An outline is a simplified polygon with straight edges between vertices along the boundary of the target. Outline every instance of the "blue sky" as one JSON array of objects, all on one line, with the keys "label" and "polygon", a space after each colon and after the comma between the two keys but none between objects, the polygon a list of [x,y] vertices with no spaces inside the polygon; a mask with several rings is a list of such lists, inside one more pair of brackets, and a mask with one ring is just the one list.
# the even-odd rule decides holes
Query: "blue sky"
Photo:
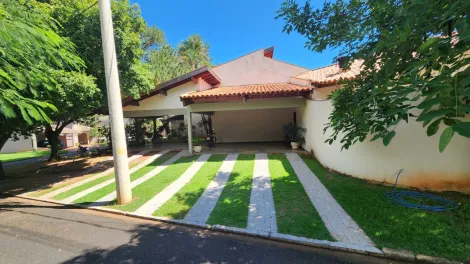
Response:
[{"label": "blue sky", "polygon": [[[214,64],[220,64],[259,49],[275,46],[274,58],[283,61],[309,68],[314,68],[331,64],[336,52],[332,51],[326,51],[322,53],[315,53],[304,48],[306,39],[296,33],[287,34],[282,32],[284,23],[281,19],[275,20],[276,13],[284,0],[205,0],[197,1],[183,0],[163,1],[151,0],[130,0],[140,5],[143,17],[149,25],[154,25],[160,28],[165,32],[168,42],[175,46],[192,34],[199,34],[210,43],[210,52]],[[323,0],[313,0],[313,4],[322,5]]]}]

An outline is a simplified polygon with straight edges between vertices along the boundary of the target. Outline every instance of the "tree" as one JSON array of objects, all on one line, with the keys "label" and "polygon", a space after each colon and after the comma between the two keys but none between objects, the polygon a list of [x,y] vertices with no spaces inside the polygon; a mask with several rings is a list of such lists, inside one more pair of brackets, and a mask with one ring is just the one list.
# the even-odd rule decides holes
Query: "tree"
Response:
[{"label": "tree", "polygon": [[[39,0],[36,4],[56,19],[62,26],[59,31],[61,35],[65,36],[75,43],[79,55],[85,62],[85,67],[83,71],[70,74],[66,72],[56,72],[55,74],[61,81],[57,90],[50,98],[58,98],[58,113],[54,115],[55,126],[46,126],[45,135],[51,143],[51,154],[49,160],[60,159],[57,146],[59,136],[65,126],[75,121],[79,121],[99,109],[105,111],[107,104],[107,93],[104,69],[99,11],[95,0],[76,1],[72,0]],[[149,91],[152,86],[152,77],[147,64],[144,64],[144,48],[148,49],[162,41],[164,35],[156,28],[147,28],[137,5],[131,5],[128,0],[118,0],[112,2],[113,20],[114,24],[121,89],[124,96],[129,95],[136,97],[143,92]]]},{"label": "tree", "polygon": [[[100,26],[99,10],[96,4],[96,0],[85,0],[81,1],[71,0],[36,0],[41,8],[57,20],[62,26],[59,31],[59,34],[68,38],[75,44],[78,55],[85,61],[85,73],[96,78],[96,82],[103,95],[102,97],[103,101],[102,106],[106,106],[106,85],[104,69],[104,64]],[[112,4],[113,20],[120,81],[123,95],[138,97],[140,93],[149,91],[153,85],[151,73],[147,65],[145,65],[143,60],[145,53],[143,39],[147,35],[152,36],[147,39],[155,39],[156,34],[152,33],[153,29],[147,32],[147,27],[141,15],[139,6],[136,4],[130,4],[128,0],[113,0]]]},{"label": "tree", "polygon": [[186,64],[190,65],[192,71],[200,67],[205,66],[209,66],[211,63],[211,59],[209,55],[209,44],[203,41],[201,35],[191,35],[188,39],[183,41],[178,47],[178,55]]},{"label": "tree", "polygon": [[[0,54],[0,150],[14,133],[17,135],[26,134],[39,124],[50,122],[50,118],[45,111],[53,111],[57,110],[50,102],[39,100],[39,95],[50,93],[55,83],[55,79],[43,70],[47,68],[64,69],[77,69],[84,62],[74,54],[74,47],[71,42],[56,34],[57,24],[53,19],[36,8],[28,1],[17,0],[13,1],[0,0]],[[4,179],[5,175],[0,161],[0,177]]]},{"label": "tree", "polygon": [[177,52],[168,44],[150,52],[148,60],[149,65],[154,77],[154,83],[157,84],[164,82],[179,76],[190,71],[191,71],[191,65],[187,64],[180,58],[179,59]]},{"label": "tree", "polygon": [[51,146],[51,153],[48,161],[60,160],[59,151],[59,136],[67,125],[77,121],[80,122],[95,109],[100,106],[102,95],[100,90],[95,83],[95,78],[80,72],[68,72],[61,70],[54,70],[49,74],[57,81],[54,90],[44,96],[44,100],[52,100],[58,111],[48,113],[55,125],[45,124],[45,135],[49,141]]},{"label": "tree", "polygon": [[465,137],[470,137],[470,123],[461,118],[470,113],[470,53],[470,1],[463,0],[449,1],[434,0],[422,1],[415,0],[401,1],[387,0],[381,1],[340,0],[333,2],[327,2],[320,8],[315,8],[308,2],[302,7],[292,1],[285,1],[278,13],[278,18],[283,18],[285,22],[284,31],[288,32],[295,31],[307,37],[306,48],[320,53],[328,48],[340,48],[339,57],[344,57],[346,68],[354,60],[364,60],[362,72],[355,80],[344,83],[343,88],[333,93],[332,97],[334,109],[324,130],[332,129],[332,133],[327,142],[331,144],[340,138],[343,148],[348,148],[355,143],[364,141],[368,135],[372,135],[372,141],[382,138],[384,145],[388,145],[396,134],[395,129],[398,123],[417,116],[416,121],[422,122],[429,136],[435,135],[441,126],[446,127],[440,136],[439,149],[442,153],[456,132]]}]

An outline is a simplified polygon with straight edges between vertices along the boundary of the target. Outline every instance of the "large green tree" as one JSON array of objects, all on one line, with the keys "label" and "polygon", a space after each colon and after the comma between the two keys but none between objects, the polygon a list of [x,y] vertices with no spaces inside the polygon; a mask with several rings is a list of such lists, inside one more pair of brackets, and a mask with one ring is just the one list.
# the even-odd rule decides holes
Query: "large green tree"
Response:
[{"label": "large green tree", "polygon": [[[37,9],[28,1],[16,0],[12,1],[0,0],[0,127],[0,150],[9,138],[21,135],[29,135],[37,125],[47,123],[51,121],[46,112],[53,112],[58,110],[52,105],[53,101],[40,101],[40,95],[48,94],[52,91],[56,82],[44,69],[78,69],[83,63],[81,59],[74,54],[74,47],[72,43],[57,34],[57,24],[51,17]],[[5,174],[0,161],[0,178],[4,178]]]},{"label": "large green tree", "polygon": [[178,55],[183,61],[191,67],[191,70],[194,70],[200,67],[205,66],[209,66],[211,63],[211,59],[209,53],[209,44],[203,40],[201,36],[196,34],[190,36],[185,40],[179,44],[177,49]]},{"label": "large green tree", "polygon": [[174,78],[203,66],[211,66],[211,59],[209,53],[209,44],[202,39],[199,35],[192,35],[178,45],[177,49],[174,49],[171,45],[167,44],[165,39],[159,42],[159,45],[154,45],[155,48],[149,51],[147,61],[152,72],[155,84],[157,84]]},{"label": "large green tree", "polygon": [[444,1],[440,0],[339,0],[325,2],[323,6],[315,7],[309,2],[302,6],[292,1],[285,1],[278,13],[278,17],[285,20],[284,32],[296,31],[307,37],[306,47],[319,53],[329,48],[340,49],[339,57],[345,57],[347,67],[353,61],[359,59],[364,60],[362,73],[354,81],[346,82],[343,87],[332,95],[334,109],[330,116],[330,122],[325,128],[333,132],[327,142],[339,140],[345,149],[358,142],[364,141],[368,135],[373,135],[372,140],[382,139],[387,146],[395,135],[395,129],[398,123],[413,118],[427,126],[427,136],[435,135],[441,126],[445,128],[440,136],[439,149],[442,153],[456,132],[465,137],[470,137],[470,122],[465,118],[470,112],[470,23],[470,1],[466,0]]},{"label": "large green tree", "polygon": [[45,124],[45,135],[48,139],[51,146],[51,154],[49,160],[56,160],[60,159],[59,152],[59,136],[67,125],[73,122],[83,122],[86,117],[95,109],[99,107],[103,95],[95,82],[95,78],[80,72],[69,72],[61,70],[55,70],[50,72],[51,76],[57,81],[53,91],[45,95],[44,99],[54,99],[54,104],[58,111],[54,111],[48,112],[49,117],[54,121],[54,125],[49,124]]},{"label": "large green tree", "polygon": [[[56,72],[55,76],[59,78],[58,89],[51,95],[57,99],[58,113],[53,115],[54,126],[46,126],[46,135],[52,146],[50,160],[59,158],[58,149],[54,147],[58,141],[58,137],[66,125],[72,122],[79,121],[99,109],[106,111],[107,105],[106,86],[100,24],[99,10],[95,0],[76,1],[72,0],[37,0],[36,4],[53,17],[60,23],[59,34],[68,38],[75,44],[78,55],[86,62],[83,71],[70,74],[66,72]],[[156,28],[146,26],[137,4],[130,4],[128,0],[114,0],[112,4],[113,21],[116,44],[116,49],[122,96],[132,96],[136,97],[142,93],[150,90],[153,84],[150,70],[144,62],[146,50],[158,45],[164,37],[163,33]]]}]

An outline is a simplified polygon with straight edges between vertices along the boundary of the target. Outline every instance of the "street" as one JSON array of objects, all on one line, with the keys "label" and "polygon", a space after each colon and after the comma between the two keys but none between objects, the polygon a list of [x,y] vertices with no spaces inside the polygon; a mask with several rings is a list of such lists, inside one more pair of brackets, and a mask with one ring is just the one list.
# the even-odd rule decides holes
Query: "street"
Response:
[{"label": "street", "polygon": [[0,263],[392,263],[388,260],[348,253],[319,249],[269,241],[262,239],[226,234],[109,214],[83,209],[74,209],[52,204],[17,198],[5,198],[0,200]]}]

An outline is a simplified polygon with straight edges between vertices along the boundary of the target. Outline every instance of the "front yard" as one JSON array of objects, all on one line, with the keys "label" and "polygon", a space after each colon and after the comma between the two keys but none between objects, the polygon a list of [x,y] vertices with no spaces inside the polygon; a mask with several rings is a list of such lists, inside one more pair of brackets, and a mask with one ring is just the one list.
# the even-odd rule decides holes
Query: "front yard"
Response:
[{"label": "front yard", "polygon": [[[50,155],[50,150],[40,150],[36,151],[30,151],[11,153],[6,153],[0,154],[0,160],[4,163],[23,160],[40,157],[44,157]],[[64,153],[67,151],[61,151],[58,153]]]},{"label": "front yard", "polygon": [[[131,175],[133,190],[133,201],[126,205],[117,205],[113,195],[115,187],[113,173],[79,184],[91,175],[83,176],[27,195],[41,198],[53,191],[58,193],[51,198],[57,201],[69,201],[76,204],[102,206],[123,211],[213,225],[220,225],[245,229],[266,230],[270,232],[324,240],[346,242],[342,236],[338,236],[328,223],[330,221],[339,221],[340,225],[344,219],[331,219],[327,208],[322,208],[312,202],[312,190],[307,190],[298,174],[305,165],[304,177],[313,172],[343,209],[359,226],[378,248],[385,247],[410,250],[416,253],[443,257],[466,262],[470,261],[470,196],[456,193],[444,193],[440,195],[459,202],[459,210],[443,213],[435,213],[402,207],[391,203],[383,198],[383,193],[391,190],[391,187],[382,186],[334,173],[324,169],[317,161],[308,156],[301,156],[300,163],[294,163],[283,154],[269,154],[266,162],[257,155],[240,154],[235,156],[232,166],[228,166],[230,162],[230,155],[220,154],[210,155],[206,154],[190,156],[175,152],[168,152],[158,156],[155,151],[131,162],[131,168],[147,160],[148,164],[134,171]],[[269,216],[269,208],[272,208],[275,219],[260,219],[255,223],[250,223],[254,216],[261,217]],[[259,190],[253,188],[260,179],[271,182]],[[346,233],[348,228],[338,227]],[[259,192],[263,192],[262,196],[256,196]],[[74,188],[65,188],[73,184]]]}]

